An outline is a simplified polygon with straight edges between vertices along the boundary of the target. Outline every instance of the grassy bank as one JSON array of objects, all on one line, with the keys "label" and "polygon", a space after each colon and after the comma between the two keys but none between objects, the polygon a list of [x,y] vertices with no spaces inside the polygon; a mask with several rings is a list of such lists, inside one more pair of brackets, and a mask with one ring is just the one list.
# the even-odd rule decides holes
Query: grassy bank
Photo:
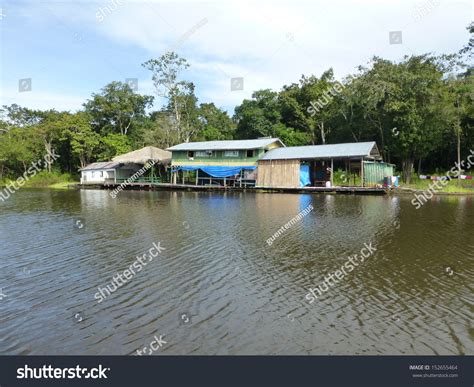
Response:
[{"label": "grassy bank", "polygon": [[[42,171],[37,174],[26,181],[23,187],[30,188],[43,188],[64,189],[68,189],[69,185],[76,184],[79,182],[76,182],[70,174],[66,173],[61,174],[56,172],[49,173],[44,171]],[[15,183],[17,187],[16,179],[4,179],[0,181],[0,186],[4,187],[11,183]]]},{"label": "grassy bank", "polygon": [[[410,184],[400,183],[400,187],[415,190],[424,191],[428,189],[431,185],[435,193],[452,194],[474,194],[474,180],[450,180],[446,186],[443,186],[440,182],[437,187],[434,185],[435,181],[429,180],[422,180],[415,176],[412,180]],[[438,189],[439,186],[442,189]]]},{"label": "grassy bank", "polygon": [[[450,180],[446,186],[444,186],[440,183],[437,185],[441,188],[439,189],[434,185],[432,185],[435,181],[423,179],[419,179],[418,175],[414,174],[410,184],[406,184],[400,181],[400,188],[402,188],[401,193],[404,189],[408,190],[427,191],[431,184],[434,189],[434,193],[447,194],[474,194],[474,180],[460,180],[456,179]],[[357,175],[353,175],[348,178],[342,170],[338,170],[334,172],[334,185],[339,185],[344,186],[351,185],[360,186],[360,177]],[[436,176],[443,176],[439,173],[432,173]],[[396,172],[395,174],[400,176],[402,174]]]}]

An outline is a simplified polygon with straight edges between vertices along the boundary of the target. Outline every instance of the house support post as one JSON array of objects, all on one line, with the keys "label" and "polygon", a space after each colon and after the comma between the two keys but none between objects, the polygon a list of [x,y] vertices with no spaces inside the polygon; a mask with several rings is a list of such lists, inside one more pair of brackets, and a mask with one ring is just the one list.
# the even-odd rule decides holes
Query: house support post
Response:
[{"label": "house support post", "polygon": [[361,180],[361,187],[364,187],[364,158],[361,158],[361,174],[360,172]]},{"label": "house support post", "polygon": [[333,159],[331,159],[331,168],[330,177],[331,187],[333,187],[334,186],[333,181],[333,173],[334,175],[333,166],[334,168],[333,163]]},{"label": "house support post", "polygon": [[197,169],[196,172],[196,180],[195,185],[197,186],[198,185],[198,181],[199,169]]}]

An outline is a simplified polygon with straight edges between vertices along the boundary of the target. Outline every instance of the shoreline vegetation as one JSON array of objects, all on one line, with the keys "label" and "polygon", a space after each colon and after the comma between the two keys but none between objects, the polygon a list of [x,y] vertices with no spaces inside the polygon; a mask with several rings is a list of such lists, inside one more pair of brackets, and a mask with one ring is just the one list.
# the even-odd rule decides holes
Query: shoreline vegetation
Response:
[{"label": "shoreline vegetation", "polygon": [[[444,187],[437,192],[433,192],[434,195],[474,195],[474,182],[470,182],[465,184],[461,181],[460,182],[452,181],[445,187]],[[426,182],[426,184],[422,181],[418,182],[413,182],[410,184],[404,184],[400,185],[399,190],[400,193],[419,193],[427,191],[429,187],[430,181]]]},{"label": "shoreline vegetation", "polygon": [[[40,188],[63,189],[69,189],[71,185],[78,184],[80,183],[70,175],[72,174],[65,173],[51,172],[42,171],[37,174],[26,180],[22,188]],[[16,181],[15,179],[7,179],[0,180],[0,188],[4,188]]]}]

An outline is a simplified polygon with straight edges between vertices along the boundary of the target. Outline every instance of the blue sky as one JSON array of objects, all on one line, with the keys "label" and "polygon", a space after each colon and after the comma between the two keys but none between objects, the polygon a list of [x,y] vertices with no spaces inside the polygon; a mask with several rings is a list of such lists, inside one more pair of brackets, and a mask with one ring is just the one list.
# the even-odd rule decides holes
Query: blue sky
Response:
[{"label": "blue sky", "polygon": [[[434,53],[450,53],[459,50],[469,39],[466,27],[473,19],[472,0],[371,1],[300,1],[296,0],[280,1],[151,1],[115,0],[93,1],[0,1],[1,105],[14,103],[33,108],[67,110],[75,111],[93,93],[112,81],[123,81],[127,78],[138,78],[139,93],[154,94],[150,73],[140,65],[149,58],[157,58],[172,47],[192,65],[183,77],[194,82],[199,102],[213,102],[232,113],[235,106],[257,89],[268,88],[279,90],[283,85],[298,81],[301,75],[320,74],[331,66],[338,79],[354,71],[359,64],[365,64],[374,55],[396,60],[407,54]],[[244,77],[244,90],[230,91],[231,77]],[[18,81],[24,78],[32,78],[32,91],[18,92]],[[402,31],[402,44],[389,44],[389,31]],[[161,107],[158,99],[154,107]]]}]

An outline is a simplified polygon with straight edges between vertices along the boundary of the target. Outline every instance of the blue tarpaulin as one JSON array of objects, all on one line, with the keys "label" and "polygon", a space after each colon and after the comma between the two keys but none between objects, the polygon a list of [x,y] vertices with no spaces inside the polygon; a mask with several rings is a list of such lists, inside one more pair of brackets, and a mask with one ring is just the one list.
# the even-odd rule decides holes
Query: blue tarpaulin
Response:
[{"label": "blue tarpaulin", "polygon": [[310,174],[309,165],[300,165],[300,186],[303,187],[311,184],[310,178]]},{"label": "blue tarpaulin", "polygon": [[241,170],[254,170],[257,168],[254,166],[179,166],[175,169],[186,171],[192,171],[200,169],[201,170],[208,174],[212,177],[219,178],[230,177],[239,174]]}]

